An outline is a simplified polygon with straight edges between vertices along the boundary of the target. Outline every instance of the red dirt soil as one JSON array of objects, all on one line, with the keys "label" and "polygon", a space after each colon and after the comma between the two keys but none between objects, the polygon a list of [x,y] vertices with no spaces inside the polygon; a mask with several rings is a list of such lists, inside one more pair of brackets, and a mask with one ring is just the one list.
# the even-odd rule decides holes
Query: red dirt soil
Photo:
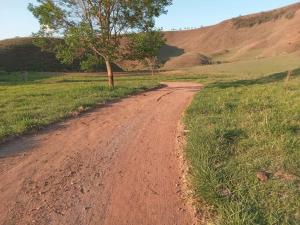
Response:
[{"label": "red dirt soil", "polygon": [[[54,126],[38,135],[30,135],[0,146],[0,153],[2,157],[0,161],[0,225],[46,224],[73,225],[151,225],[155,224],[164,225],[190,225],[196,222],[193,210],[187,200],[183,198],[184,186],[180,155],[177,150],[178,123],[182,114],[196,92],[201,88],[199,84],[187,83],[168,83],[166,87],[122,100],[116,103],[106,105],[82,116]],[[13,153],[15,156],[6,156]]]}]

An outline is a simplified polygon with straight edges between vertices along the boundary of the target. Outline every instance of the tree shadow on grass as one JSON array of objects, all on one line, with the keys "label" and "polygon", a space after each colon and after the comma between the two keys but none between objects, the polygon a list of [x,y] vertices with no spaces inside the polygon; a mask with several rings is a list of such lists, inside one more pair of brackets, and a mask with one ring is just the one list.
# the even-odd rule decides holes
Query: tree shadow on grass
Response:
[{"label": "tree shadow on grass", "polygon": [[9,85],[26,84],[34,82],[39,82],[43,80],[48,79],[52,77],[58,76],[60,75],[55,75],[51,73],[30,72],[27,73],[23,72],[22,72],[0,72],[0,84],[3,85]]},{"label": "tree shadow on grass", "polygon": [[[282,81],[287,77],[289,71],[284,72],[276,73],[266,76],[255,79],[245,80],[241,80],[226,82],[218,82],[214,83],[208,87],[215,87],[223,89],[235,87],[239,87],[255,85],[260,85],[272,83]],[[300,68],[293,70],[292,73],[291,78],[295,77],[300,76]]]}]

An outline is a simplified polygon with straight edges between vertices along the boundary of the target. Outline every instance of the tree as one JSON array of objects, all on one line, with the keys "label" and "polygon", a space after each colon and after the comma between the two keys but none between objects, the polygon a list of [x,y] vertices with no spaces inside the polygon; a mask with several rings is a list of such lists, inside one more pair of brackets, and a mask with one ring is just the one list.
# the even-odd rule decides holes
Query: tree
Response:
[{"label": "tree", "polygon": [[[63,37],[63,42],[55,46],[55,51],[59,59],[65,63],[69,63],[78,58],[89,61],[96,58],[102,59],[105,63],[110,87],[114,87],[114,79],[112,65],[122,54],[121,42],[128,34],[136,33],[151,29],[155,23],[154,19],[162,14],[166,13],[166,7],[172,4],[172,0],[38,0],[38,5],[29,4],[29,9],[39,21],[40,25],[40,30],[36,35],[37,37]],[[40,42],[40,46],[47,46],[46,40],[50,40],[47,38]]]},{"label": "tree", "polygon": [[158,58],[159,50],[166,44],[162,33],[158,30],[149,30],[151,31],[146,31],[141,33],[135,34],[133,34],[129,40],[129,45],[128,43],[129,50],[131,57],[131,59],[142,61],[145,65],[149,67],[152,73],[152,75],[154,74],[154,70],[159,66],[159,62]]}]

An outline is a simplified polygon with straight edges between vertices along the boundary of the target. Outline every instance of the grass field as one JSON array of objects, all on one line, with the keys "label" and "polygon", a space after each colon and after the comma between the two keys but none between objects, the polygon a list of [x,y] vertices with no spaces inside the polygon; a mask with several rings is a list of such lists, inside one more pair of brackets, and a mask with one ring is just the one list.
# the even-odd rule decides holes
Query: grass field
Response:
[{"label": "grass field", "polygon": [[[215,224],[237,225],[241,224],[278,225],[300,224],[300,89],[300,71],[295,71],[290,81],[285,82],[286,72],[273,73],[276,71],[283,71],[297,67],[297,60],[288,60],[278,63],[284,59],[278,58],[275,67],[270,60],[240,62],[235,64],[226,64],[200,68],[193,68],[185,71],[169,72],[154,76],[123,76],[117,78],[117,88],[112,91],[106,87],[106,78],[91,74],[68,74],[64,75],[39,73],[30,73],[27,82],[22,81],[20,73],[0,74],[0,142],[7,137],[18,135],[30,130],[42,127],[53,122],[75,115],[79,112],[111,100],[116,99],[158,86],[160,81],[191,81],[204,83],[207,87],[197,95],[188,110],[185,119],[186,126],[190,131],[188,135],[187,158],[191,166],[190,173],[196,199],[199,200],[199,209]],[[265,182],[261,181],[256,177],[259,172],[269,177]]]},{"label": "grass field", "polygon": [[73,115],[78,112],[112,100],[131,95],[144,90],[158,86],[158,82],[150,80],[138,79],[138,77],[121,77],[117,79],[117,86],[114,91],[107,88],[106,77],[102,77],[93,75],[79,75],[73,74],[56,76],[52,74],[30,73],[27,82],[22,81],[21,73],[12,73],[8,74],[2,73],[0,76],[0,142],[9,137],[21,134],[27,131],[41,127],[60,120]]},{"label": "grass field", "polygon": [[[207,208],[202,213],[208,213],[214,224],[226,224],[235,225],[272,224],[285,225],[300,224],[300,76],[300,71],[297,71],[289,82],[285,82],[286,73],[280,73],[248,79],[220,81],[216,80],[208,84],[206,88],[197,95],[187,112],[185,121],[189,130],[187,152],[187,157],[191,166],[191,178],[196,197],[199,201],[199,209]],[[267,181],[260,181],[257,177],[257,173],[268,176]]]},{"label": "grass field", "polygon": [[193,67],[187,69],[184,71],[193,74],[229,74],[230,76],[234,75],[243,76],[262,76],[267,74],[271,74],[283,71],[286,71],[292,68],[299,68],[300,64],[300,52],[296,53],[285,55],[271,57],[267,58],[253,59],[245,60],[236,62],[212,65]]}]

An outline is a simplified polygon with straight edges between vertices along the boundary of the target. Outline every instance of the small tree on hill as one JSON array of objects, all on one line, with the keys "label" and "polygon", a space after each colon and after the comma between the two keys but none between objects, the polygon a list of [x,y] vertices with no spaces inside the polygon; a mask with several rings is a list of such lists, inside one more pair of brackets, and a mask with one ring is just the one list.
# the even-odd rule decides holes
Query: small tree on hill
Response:
[{"label": "small tree on hill", "polygon": [[[72,62],[75,58],[91,61],[91,58],[100,58],[104,61],[106,65],[109,83],[109,87],[114,87],[114,78],[112,68],[112,63],[122,54],[120,41],[129,33],[137,33],[154,27],[154,19],[164,13],[167,6],[171,5],[172,0],[38,0],[38,5],[29,4],[29,9],[39,21],[40,25],[40,32],[35,36],[42,37],[52,37],[54,36],[63,37],[63,42],[55,47],[58,58],[65,63]],[[44,47],[46,44],[41,42]]]},{"label": "small tree on hill", "polygon": [[132,59],[141,61],[142,62],[147,66],[149,67],[152,73],[152,75],[154,74],[154,70],[159,67],[159,62],[158,58],[159,50],[166,44],[163,35],[160,31],[156,30],[149,30],[151,31],[146,31],[141,33],[135,34],[132,35],[129,41],[129,50]]}]

